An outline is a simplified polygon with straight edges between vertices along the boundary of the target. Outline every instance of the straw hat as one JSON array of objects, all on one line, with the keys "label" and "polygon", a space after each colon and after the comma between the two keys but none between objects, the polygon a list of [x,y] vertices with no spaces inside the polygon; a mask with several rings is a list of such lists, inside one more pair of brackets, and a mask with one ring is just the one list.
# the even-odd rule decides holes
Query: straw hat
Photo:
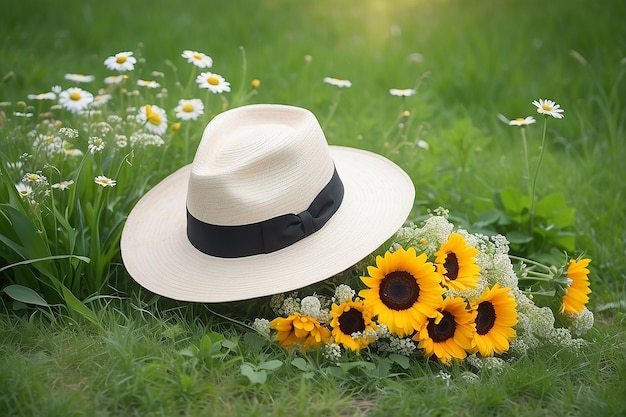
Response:
[{"label": "straw hat", "polygon": [[283,105],[259,104],[236,108],[218,115],[207,126],[192,163],[171,174],[142,197],[128,216],[121,238],[121,254],[128,273],[146,289],[172,299],[197,302],[221,302],[247,299],[290,291],[324,280],[352,266],[378,248],[402,226],[413,205],[414,187],[408,175],[388,159],[370,152],[347,147],[329,146],[315,116],[309,110]]}]

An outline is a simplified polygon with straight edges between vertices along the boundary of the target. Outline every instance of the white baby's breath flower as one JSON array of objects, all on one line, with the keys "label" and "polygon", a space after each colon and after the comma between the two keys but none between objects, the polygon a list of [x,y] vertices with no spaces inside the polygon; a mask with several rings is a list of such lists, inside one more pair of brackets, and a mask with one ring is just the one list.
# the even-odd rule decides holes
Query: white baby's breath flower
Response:
[{"label": "white baby's breath flower", "polygon": [[301,302],[300,312],[305,315],[316,318],[319,317],[321,309],[321,303],[317,296],[307,296],[302,299]]},{"label": "white baby's breath flower", "polygon": [[585,306],[582,311],[574,317],[570,328],[573,334],[577,336],[580,336],[584,334],[593,327],[594,323],[594,314]]},{"label": "white baby's breath flower", "polygon": [[252,327],[260,334],[264,337],[268,339],[270,338],[270,323],[267,319],[261,318],[255,318],[254,323],[253,321]]},{"label": "white baby's breath flower", "polygon": [[323,346],[322,356],[328,360],[332,361],[333,362],[338,362],[341,358],[341,353],[342,353],[340,345],[339,345],[335,343],[331,343]]},{"label": "white baby's breath flower", "polygon": [[338,305],[352,300],[355,294],[355,290],[354,290],[349,286],[345,284],[339,284],[335,289],[335,293],[333,301],[335,303]]},{"label": "white baby's breath flower", "polygon": [[184,50],[181,56],[184,58],[186,58],[188,63],[192,63],[196,66],[200,68],[211,68],[213,64],[212,58],[203,53],[195,51],[189,50]]},{"label": "white baby's breath flower", "polygon": [[548,99],[540,99],[532,102],[537,108],[538,113],[551,116],[557,119],[560,119],[564,117],[564,110],[560,108],[560,106],[553,101]]},{"label": "white baby's breath flower", "polygon": [[137,61],[132,52],[120,52],[113,56],[108,57],[104,62],[104,64],[108,69],[121,72],[130,71],[134,70],[134,65]]},{"label": "white baby's breath flower", "polygon": [[230,83],[226,81],[222,76],[211,72],[204,72],[196,77],[196,82],[200,88],[205,89],[209,89],[211,92],[216,94],[231,91],[230,87]]},{"label": "white baby's breath flower", "polygon": [[69,139],[73,139],[79,136],[79,134],[78,130],[68,127],[63,127],[59,129],[59,134]]},{"label": "white baby's breath flower", "polygon": [[332,77],[326,77],[322,80],[326,83],[335,86],[339,88],[348,88],[352,85],[350,81]]},{"label": "white baby's breath flower", "polygon": [[95,177],[94,182],[104,188],[109,187],[114,187],[116,184],[116,180],[108,178],[108,177],[101,175]]}]

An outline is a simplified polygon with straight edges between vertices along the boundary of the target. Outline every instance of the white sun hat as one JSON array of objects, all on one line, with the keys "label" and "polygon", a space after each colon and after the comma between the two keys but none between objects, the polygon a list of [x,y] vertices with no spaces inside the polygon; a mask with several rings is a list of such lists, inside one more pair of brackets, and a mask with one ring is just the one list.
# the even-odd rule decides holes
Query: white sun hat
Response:
[{"label": "white sun hat", "polygon": [[307,109],[275,104],[255,104],[232,109],[218,115],[207,126],[192,163],[171,174],[142,197],[128,216],[121,238],[121,253],[125,267],[134,280],[149,291],[176,300],[196,302],[222,302],[248,299],[290,291],[324,280],[349,268],[377,249],[403,225],[413,205],[415,189],[408,175],[390,160],[371,152],[347,147],[329,146],[315,116]]}]

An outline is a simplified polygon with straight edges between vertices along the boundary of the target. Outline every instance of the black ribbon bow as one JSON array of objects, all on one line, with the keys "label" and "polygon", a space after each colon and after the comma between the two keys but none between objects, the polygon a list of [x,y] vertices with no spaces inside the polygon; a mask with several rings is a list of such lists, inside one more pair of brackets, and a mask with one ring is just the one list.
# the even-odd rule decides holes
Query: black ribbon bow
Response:
[{"label": "black ribbon bow", "polygon": [[197,219],[187,211],[187,235],[190,242],[195,248],[208,255],[225,258],[235,258],[274,252],[284,248],[320,230],[334,214],[340,206],[343,199],[344,191],[343,184],[335,168],[331,179],[315,198],[306,210],[297,214],[286,214],[263,221],[246,225],[226,226],[209,224]]}]

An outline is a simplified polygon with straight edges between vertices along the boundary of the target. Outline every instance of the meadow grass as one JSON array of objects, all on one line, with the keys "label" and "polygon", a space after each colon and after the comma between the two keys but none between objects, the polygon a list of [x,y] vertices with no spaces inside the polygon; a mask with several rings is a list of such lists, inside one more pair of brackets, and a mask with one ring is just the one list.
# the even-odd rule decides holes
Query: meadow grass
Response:
[{"label": "meadow grass", "polygon": [[[214,70],[227,78],[233,86],[229,107],[252,102],[284,103],[309,108],[319,119],[331,144],[354,146],[382,153],[406,169],[416,185],[416,205],[410,217],[419,222],[430,208],[447,207],[454,221],[472,230],[504,231],[503,226],[486,220],[485,213],[501,210],[497,198],[505,187],[527,190],[520,131],[499,121],[498,113],[511,119],[536,114],[531,100],[551,97],[566,110],[564,120],[548,119],[547,144],[538,182],[538,198],[561,193],[568,209],[575,209],[574,221],[559,231],[575,234],[575,251],[592,258],[590,309],[596,313],[596,325],[585,337],[590,346],[578,352],[549,347],[533,351],[501,369],[478,371],[478,382],[467,379],[468,366],[445,367],[432,362],[411,362],[410,366],[366,353],[352,359],[361,366],[331,366],[320,356],[286,352],[244,328],[214,315],[206,306],[152,299],[125,275],[116,247],[116,233],[136,198],[176,168],[189,162],[205,124],[195,123],[164,151],[154,150],[136,155],[131,170],[121,156],[114,162],[122,168],[114,199],[99,200],[120,209],[104,220],[81,206],[85,218],[104,224],[102,247],[111,253],[100,265],[75,263],[98,284],[91,288],[71,287],[81,300],[100,293],[106,297],[89,301],[89,317],[56,307],[13,311],[12,299],[3,295],[0,328],[0,415],[323,415],[623,415],[626,411],[625,305],[626,223],[624,174],[626,31],[622,22],[626,7],[618,1],[502,2],[487,0],[468,5],[457,1],[333,2],[243,1],[194,3],[183,6],[162,0],[144,4],[71,2],[62,8],[27,0],[7,5],[0,20],[0,96],[5,114],[27,110],[16,103],[64,81],[64,73],[90,73],[101,79],[110,73],[102,63],[106,57],[122,50],[135,51],[142,61],[137,77],[150,79],[154,70],[165,74],[158,79],[170,92],[160,103],[173,108],[192,68],[179,56],[183,49],[201,50],[214,57]],[[51,272],[30,266],[0,272],[2,287],[21,279],[36,285],[36,275]],[[537,163],[543,118],[526,129],[531,166]],[[341,91],[322,82],[325,75],[352,80],[352,87]],[[387,93],[390,88],[417,88],[417,95],[403,99]],[[211,96],[205,120],[223,109],[221,100]],[[532,255],[546,255],[557,239],[551,234]],[[2,156],[19,156],[3,136]],[[18,261],[3,244],[3,264]],[[250,80],[260,79],[260,88],[248,97]],[[75,247],[88,247],[91,241],[77,234]],[[248,304],[246,315],[252,319],[261,307]],[[227,315],[237,310],[231,306],[218,306]],[[97,172],[87,172],[83,190]]]}]

